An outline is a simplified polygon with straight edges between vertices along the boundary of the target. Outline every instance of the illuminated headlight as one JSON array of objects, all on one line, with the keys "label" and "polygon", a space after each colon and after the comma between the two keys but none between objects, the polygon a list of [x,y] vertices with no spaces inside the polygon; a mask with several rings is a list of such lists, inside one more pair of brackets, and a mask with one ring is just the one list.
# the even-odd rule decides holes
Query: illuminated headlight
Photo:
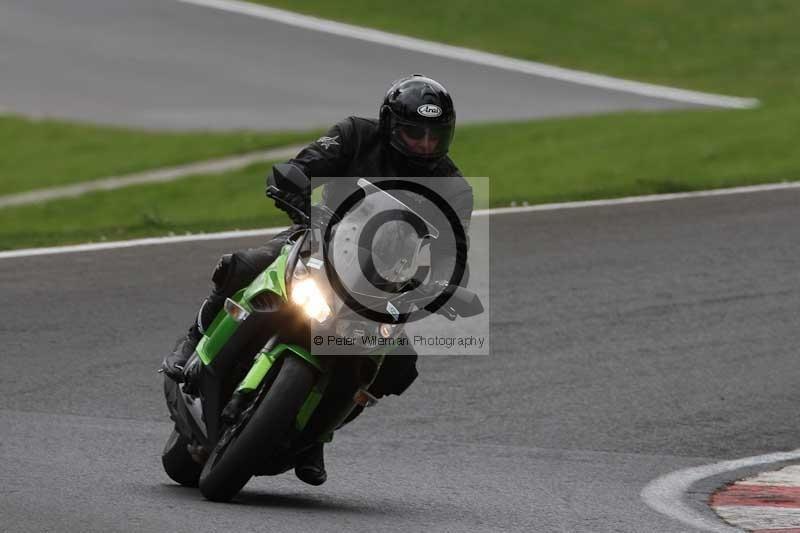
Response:
[{"label": "illuminated headlight", "polygon": [[322,294],[313,279],[302,279],[294,282],[292,286],[291,298],[294,303],[302,308],[306,315],[320,323],[324,322],[331,316],[331,310]]}]

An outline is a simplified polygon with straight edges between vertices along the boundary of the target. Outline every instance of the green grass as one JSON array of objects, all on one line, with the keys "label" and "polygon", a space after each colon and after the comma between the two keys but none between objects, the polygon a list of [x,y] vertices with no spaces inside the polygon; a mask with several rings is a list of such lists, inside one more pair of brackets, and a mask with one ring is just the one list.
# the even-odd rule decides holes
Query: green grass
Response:
[{"label": "green grass", "polygon": [[[493,203],[501,205],[511,201],[537,202],[674,191],[800,179],[800,101],[800,35],[795,26],[800,17],[800,2],[793,0],[623,0],[554,2],[550,0],[444,0],[431,4],[422,0],[407,0],[401,8],[387,0],[348,0],[332,3],[321,0],[255,0],[262,3],[403,34],[569,67],[628,78],[693,89],[760,98],[764,105],[757,110],[629,113],[579,119],[571,118],[512,125],[460,128],[454,146],[454,157],[466,173],[493,177]],[[451,87],[457,105],[458,86]]]},{"label": "green grass", "polygon": [[0,249],[6,249],[97,241],[126,239],[146,236],[282,225],[288,225],[287,217],[275,209],[272,204],[263,194],[265,178],[269,164],[257,164],[242,170],[222,175],[192,177],[190,185],[181,181],[164,184],[138,186],[120,190],[91,193],[80,197],[21,207],[0,209]]},{"label": "green grass", "polygon": [[[491,205],[508,205],[511,201],[535,203],[681,191],[795,179],[797,175],[793,156],[800,133],[800,111],[785,117],[777,110],[735,112],[709,111],[656,114],[635,113],[512,124],[478,125],[459,128],[453,156],[470,175],[491,177]],[[214,176],[193,177],[189,187],[185,182],[134,187],[33,206],[0,209],[0,249],[4,249],[208,231],[288,225],[288,220],[263,195],[264,179],[270,165],[260,164],[240,171]],[[744,129],[762,131],[763,142],[755,149],[737,133]],[[711,117],[720,122],[717,135],[702,135]],[[649,141],[645,143],[631,143],[631,132]],[[772,127],[776,121],[790,127],[779,129]]]},{"label": "green grass", "polygon": [[47,120],[38,121],[15,116],[0,115],[0,195],[45,187],[56,186],[145,170],[295,143],[303,143],[313,138],[313,134],[308,132],[262,133],[243,131],[224,133],[176,133],[142,131]]},{"label": "green grass", "polygon": [[[191,184],[176,182],[164,184],[135,186],[120,190],[95,192],[80,197],[14,208],[0,209],[0,250],[66,244],[120,240],[157,235],[167,235],[282,226],[291,224],[288,217],[263,195],[265,178],[272,163],[260,163],[235,172],[191,177]],[[479,198],[477,208],[488,207],[488,198]]]},{"label": "green grass", "polygon": [[[800,3],[789,0],[708,0],[703,2],[642,0],[574,1],[568,5],[539,0],[495,2],[442,1],[436,5],[410,0],[400,9],[386,1],[349,0],[334,3],[300,0],[267,3],[379,28],[552,63],[641,80],[762,99],[763,108],[744,111],[709,110],[656,113],[629,113],[506,124],[458,126],[452,157],[467,175],[491,177],[493,205],[528,202],[535,203],[681,191],[800,179],[800,68],[800,35],[793,26],[800,17]],[[0,210],[0,249],[177,233],[284,225],[288,221],[262,196],[266,164],[234,173],[194,178],[191,186],[181,183],[138,187],[34,206]],[[81,144],[104,141],[104,134],[85,136],[78,130],[64,130],[59,149],[61,157],[75,162],[73,175],[87,175],[84,169],[98,164],[81,162]],[[42,158],[40,148],[24,157],[14,156],[22,167],[39,169],[27,174],[50,175],[59,158]],[[8,150],[0,154],[0,177],[8,174]],[[129,154],[108,146],[118,164],[125,164]],[[186,149],[175,149],[173,156],[184,154]],[[5,142],[16,142],[13,134]]]},{"label": "green grass", "polygon": [[[501,206],[514,202],[539,203],[695,190],[771,182],[796,180],[800,176],[797,144],[800,137],[800,108],[769,108],[764,110],[737,111],[690,111],[659,114],[633,113],[510,124],[478,125],[459,128],[453,148],[453,157],[469,176],[490,176],[492,205]],[[741,133],[758,132],[757,140]]]},{"label": "green grass", "polygon": [[390,0],[255,0],[260,3],[379,29],[516,57],[619,76],[695,89],[782,100],[794,99],[800,89],[800,32],[795,31],[800,15],[800,2],[793,0],[574,0],[565,3],[551,0],[442,0],[432,3],[425,0],[406,0],[400,5]]}]

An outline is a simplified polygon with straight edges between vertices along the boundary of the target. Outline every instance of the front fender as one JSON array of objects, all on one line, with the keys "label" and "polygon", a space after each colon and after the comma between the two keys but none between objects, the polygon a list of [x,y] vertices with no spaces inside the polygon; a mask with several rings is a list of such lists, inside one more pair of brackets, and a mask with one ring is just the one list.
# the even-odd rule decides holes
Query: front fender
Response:
[{"label": "front fender", "polygon": [[323,373],[323,368],[318,359],[312,354],[300,346],[293,344],[285,344],[281,343],[276,345],[268,351],[263,351],[258,355],[249,371],[237,388],[237,391],[245,392],[249,392],[257,389],[270,369],[278,359],[287,352],[289,352],[303,359],[319,371]]}]

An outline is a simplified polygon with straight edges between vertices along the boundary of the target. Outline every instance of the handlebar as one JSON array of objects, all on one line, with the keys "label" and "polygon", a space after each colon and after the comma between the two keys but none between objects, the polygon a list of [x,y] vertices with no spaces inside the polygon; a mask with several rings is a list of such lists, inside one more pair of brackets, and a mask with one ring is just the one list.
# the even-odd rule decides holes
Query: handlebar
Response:
[{"label": "handlebar", "polygon": [[286,200],[277,187],[270,185],[267,189],[266,196],[281,204],[285,208],[289,209],[302,217],[301,225],[312,228],[321,229],[327,228],[332,223],[340,222],[340,219],[333,210],[326,206],[322,205],[310,205],[311,211],[310,215],[305,212]]}]

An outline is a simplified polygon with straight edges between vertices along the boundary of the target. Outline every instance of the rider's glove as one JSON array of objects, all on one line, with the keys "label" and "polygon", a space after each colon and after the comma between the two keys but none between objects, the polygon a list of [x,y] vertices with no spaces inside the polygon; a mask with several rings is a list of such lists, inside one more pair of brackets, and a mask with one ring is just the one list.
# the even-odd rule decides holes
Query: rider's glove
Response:
[{"label": "rider's glove", "polygon": [[[417,288],[416,292],[423,297],[422,303],[422,307],[426,307],[439,297],[447,288],[450,282],[443,280],[437,280],[428,283]],[[438,306],[435,312],[447,318],[452,321],[456,319],[458,315],[448,300],[444,305]]]}]

